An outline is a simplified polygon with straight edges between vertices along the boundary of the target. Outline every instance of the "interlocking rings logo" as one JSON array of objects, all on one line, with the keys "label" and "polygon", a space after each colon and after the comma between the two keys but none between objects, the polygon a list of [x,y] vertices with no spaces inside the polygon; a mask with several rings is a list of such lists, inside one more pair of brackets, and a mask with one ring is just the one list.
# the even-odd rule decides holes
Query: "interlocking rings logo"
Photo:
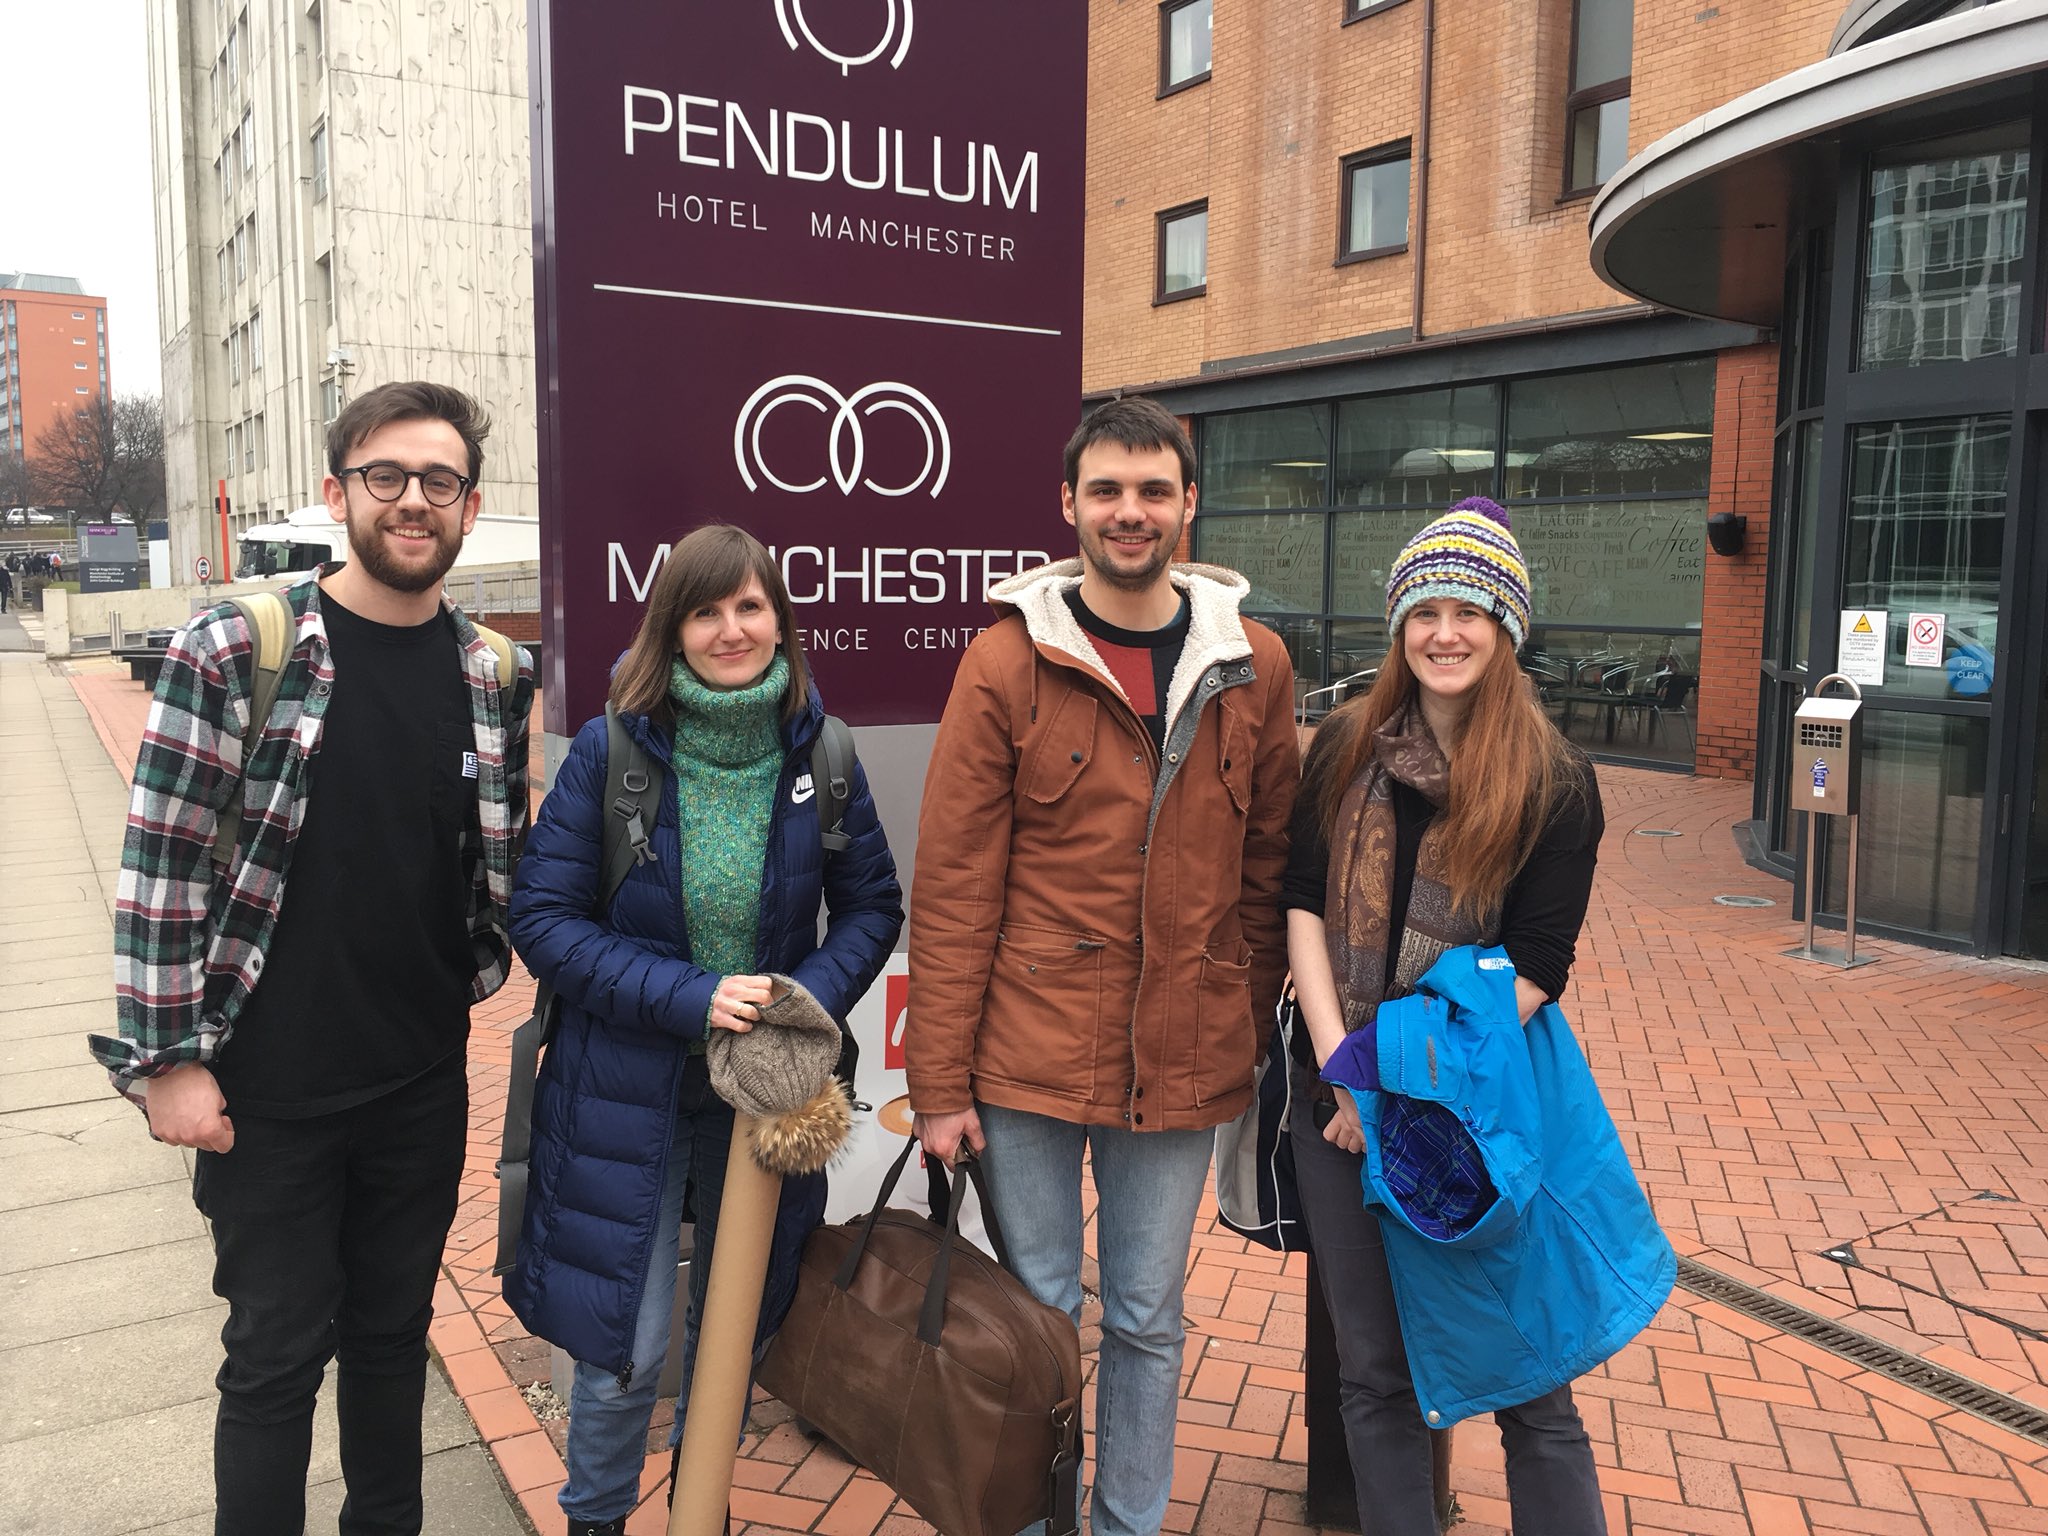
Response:
[{"label": "interlocking rings logo", "polygon": [[795,50],[799,45],[798,34],[817,53],[840,66],[843,76],[849,74],[853,67],[865,65],[879,59],[895,42],[895,51],[888,61],[892,69],[899,68],[910,47],[913,22],[913,0],[887,0],[887,24],[881,39],[869,52],[856,56],[843,55],[826,46],[812,31],[803,11],[804,0],[775,0],[777,20],[790,49]]},{"label": "interlocking rings logo", "polygon": [[[733,442],[736,464],[749,491],[759,490],[758,478],[787,493],[802,494],[820,490],[827,482],[825,475],[803,485],[778,477],[762,459],[761,437],[765,423],[776,410],[788,404],[802,404],[831,417],[829,445],[830,479],[842,494],[851,494],[858,484],[879,495],[893,497],[909,495],[929,484],[929,496],[939,496],[950,468],[950,437],[944,421],[929,397],[905,383],[886,381],[870,384],[848,396],[820,378],[789,373],[765,382],[749,397],[736,420]],[[911,416],[924,434],[925,462],[914,476],[900,485],[887,485],[864,475],[867,451],[863,420],[884,411],[899,411]]]}]

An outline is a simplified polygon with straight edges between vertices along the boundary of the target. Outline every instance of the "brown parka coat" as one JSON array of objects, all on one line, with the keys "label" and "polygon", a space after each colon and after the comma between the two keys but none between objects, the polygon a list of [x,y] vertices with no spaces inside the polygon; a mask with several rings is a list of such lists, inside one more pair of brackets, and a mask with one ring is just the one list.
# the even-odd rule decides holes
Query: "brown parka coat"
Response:
[{"label": "brown parka coat", "polygon": [[1291,662],[1276,634],[1236,612],[1249,587],[1238,574],[1212,565],[1176,564],[1171,580],[1189,599],[1189,632],[1166,699],[1167,740],[1162,754],[1064,600],[1082,572],[1076,558],[1021,573],[991,589],[1001,617],[965,653],[941,723],[924,787],[912,898],[909,995],[904,1040],[911,1107],[922,1114],[961,1111],[977,1100],[1074,1122],[1151,1130],[1212,1128],[1247,1106],[1285,969],[1285,932],[1278,897],[1299,773]]}]

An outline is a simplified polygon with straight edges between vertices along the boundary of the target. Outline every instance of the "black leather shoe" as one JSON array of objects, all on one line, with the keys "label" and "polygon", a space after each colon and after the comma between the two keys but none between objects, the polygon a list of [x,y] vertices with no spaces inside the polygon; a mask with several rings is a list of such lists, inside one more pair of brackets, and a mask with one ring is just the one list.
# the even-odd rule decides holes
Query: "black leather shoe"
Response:
[{"label": "black leather shoe", "polygon": [[625,1516],[603,1523],[596,1523],[573,1520],[569,1521],[567,1536],[624,1536],[625,1528]]}]

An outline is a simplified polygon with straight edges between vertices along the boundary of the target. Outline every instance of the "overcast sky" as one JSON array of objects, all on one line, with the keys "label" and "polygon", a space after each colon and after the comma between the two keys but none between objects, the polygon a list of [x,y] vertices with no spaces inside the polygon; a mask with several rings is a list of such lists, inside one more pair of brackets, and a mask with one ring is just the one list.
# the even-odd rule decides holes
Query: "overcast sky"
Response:
[{"label": "overcast sky", "polygon": [[112,384],[116,395],[160,392],[144,11],[142,0],[0,0],[0,28],[8,67],[0,98],[0,144],[5,146],[4,168],[0,168],[0,271],[26,271],[74,277],[88,293],[107,297]]}]

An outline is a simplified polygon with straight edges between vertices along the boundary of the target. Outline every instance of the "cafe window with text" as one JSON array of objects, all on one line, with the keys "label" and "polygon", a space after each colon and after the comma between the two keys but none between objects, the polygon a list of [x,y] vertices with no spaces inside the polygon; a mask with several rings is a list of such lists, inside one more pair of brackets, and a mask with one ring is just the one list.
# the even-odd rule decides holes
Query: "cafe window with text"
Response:
[{"label": "cafe window with text", "polygon": [[1206,292],[1206,247],[1208,206],[1206,200],[1163,211],[1158,216],[1158,258],[1155,279],[1155,303],[1160,303],[1199,296]]},{"label": "cafe window with text", "polygon": [[1571,60],[1571,86],[1566,105],[1567,137],[1565,164],[1565,196],[1594,193],[1627,159],[1634,0],[1574,0]]},{"label": "cafe window with text", "polygon": [[1411,159],[1409,142],[1405,140],[1348,156],[1341,163],[1341,205],[1338,259],[1339,263],[1396,253],[1407,248],[1408,232]]},{"label": "cafe window with text", "polygon": [[1212,0],[1167,0],[1160,8],[1161,50],[1159,94],[1165,95],[1208,79],[1211,71]]}]

